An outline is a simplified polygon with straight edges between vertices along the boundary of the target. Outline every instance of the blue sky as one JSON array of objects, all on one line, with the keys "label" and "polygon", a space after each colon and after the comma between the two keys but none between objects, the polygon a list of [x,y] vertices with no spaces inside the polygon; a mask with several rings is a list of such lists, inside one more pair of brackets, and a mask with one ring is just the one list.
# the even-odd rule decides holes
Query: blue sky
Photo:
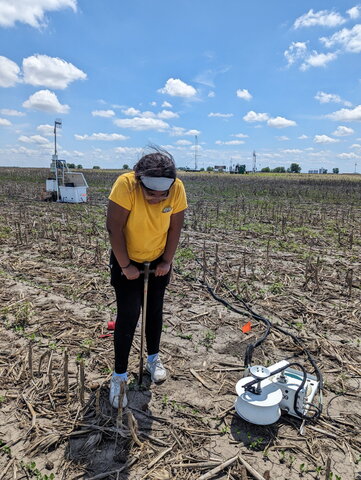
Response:
[{"label": "blue sky", "polygon": [[150,142],[165,147],[174,155],[177,165],[194,168],[196,147],[198,168],[216,165],[245,164],[251,169],[253,150],[257,155],[257,168],[285,166],[297,161],[304,170],[338,167],[341,172],[361,171],[361,5],[354,0],[321,1],[257,0],[250,2],[238,0],[131,0],[0,0],[0,165],[48,167],[53,150],[53,124],[57,117],[64,123],[59,138],[59,157],[88,168],[98,165],[104,168],[120,168],[125,163],[132,166]]}]

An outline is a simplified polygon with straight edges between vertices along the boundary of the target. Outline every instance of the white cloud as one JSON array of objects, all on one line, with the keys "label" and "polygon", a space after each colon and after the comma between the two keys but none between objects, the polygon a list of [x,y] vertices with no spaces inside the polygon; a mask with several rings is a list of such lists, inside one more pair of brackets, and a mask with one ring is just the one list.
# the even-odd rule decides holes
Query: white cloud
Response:
[{"label": "white cloud", "polygon": [[326,47],[330,48],[335,46],[339,46],[343,48],[346,52],[355,53],[361,53],[361,24],[357,24],[351,29],[345,28],[337,32],[330,37],[323,37],[319,39]]},{"label": "white cloud", "polygon": [[191,136],[200,135],[201,132],[200,131],[195,129],[187,130],[185,128],[181,127],[172,127],[170,134],[172,136]]},{"label": "white cloud", "polygon": [[318,53],[315,51],[307,57],[304,61],[300,68],[302,71],[306,71],[308,68],[313,67],[325,67],[328,63],[337,59],[337,53],[331,53],[331,52],[326,54],[322,53]]},{"label": "white cloud", "polygon": [[315,135],[314,138],[314,142],[320,144],[332,143],[336,143],[340,141],[337,139],[332,138],[326,135]]},{"label": "white cloud", "polygon": [[326,92],[318,91],[314,98],[317,100],[321,103],[342,103],[347,106],[351,106],[351,103],[347,101],[342,100],[340,96],[336,94],[324,93]]},{"label": "white cloud", "polygon": [[157,102],[153,101],[149,103],[151,104],[150,105],[155,107],[156,105],[157,107]]},{"label": "white cloud", "polygon": [[276,136],[277,140],[282,141],[288,141],[289,139],[289,137],[285,136],[277,136],[277,138]]},{"label": "white cloud", "polygon": [[361,105],[357,105],[354,109],[345,109],[345,108],[332,113],[328,115],[326,115],[326,117],[332,120],[345,122],[361,121]]},{"label": "white cloud", "polygon": [[90,135],[84,134],[86,135],[81,135],[75,134],[74,137],[78,140],[87,140],[114,141],[118,141],[125,140],[129,138],[123,135],[114,133],[109,134],[105,133],[94,133]]},{"label": "white cloud", "polygon": [[[43,135],[48,136],[52,136],[54,133],[54,126],[50,125],[39,125],[37,128],[38,131]],[[61,133],[57,132],[57,136],[61,135],[59,134]]]},{"label": "white cloud", "polygon": [[234,114],[228,113],[229,114],[221,113],[214,113],[212,112],[208,114],[208,117],[214,117],[225,118],[229,118],[234,116]]},{"label": "white cloud", "polygon": [[315,152],[313,152],[308,154],[309,157],[320,158],[324,159],[325,156],[329,155],[329,151],[323,150]]},{"label": "white cloud", "polygon": [[361,148],[361,145],[359,144],[353,144],[353,146],[352,144],[350,148],[358,148],[356,149]]},{"label": "white cloud", "polygon": [[346,21],[339,13],[331,11],[325,10],[315,12],[310,8],[309,12],[297,18],[294,23],[294,28],[296,29],[304,27],[318,26],[329,27],[334,27],[342,24],[346,22]]},{"label": "white cloud", "polygon": [[119,119],[115,119],[114,122],[118,127],[124,128],[128,128],[140,131],[143,130],[154,130],[163,131],[169,128],[168,124],[162,120],[158,119],[141,117],[133,117],[135,118]]},{"label": "white cloud", "polygon": [[262,157],[267,158],[280,158],[281,156],[281,154],[277,153],[264,153],[263,152]]},{"label": "white cloud", "polygon": [[15,116],[20,117],[25,116],[25,113],[18,111],[14,109],[9,109],[3,108],[5,109],[0,109],[0,114],[2,114],[8,116]]},{"label": "white cloud", "polygon": [[47,144],[49,143],[49,140],[44,137],[40,135],[36,135],[30,136],[21,135],[18,139],[19,141],[24,143]]},{"label": "white cloud", "polygon": [[357,6],[351,8],[346,12],[349,16],[352,19],[356,19],[360,17],[361,15],[361,5],[357,5]]},{"label": "white cloud", "polygon": [[172,104],[166,101],[164,101],[161,106],[164,108],[172,108]]},{"label": "white cloud", "polygon": [[275,128],[285,128],[297,125],[295,121],[290,120],[280,116],[278,116],[274,118],[270,118],[267,122],[268,126]]},{"label": "white cloud", "polygon": [[65,61],[59,58],[36,54],[30,57],[24,58],[23,63],[24,82],[36,86],[43,86],[56,89],[64,89],[72,82],[76,80],[83,80],[87,78],[86,74],[72,64]]},{"label": "white cloud", "polygon": [[247,89],[238,89],[236,92],[237,97],[248,101],[252,99],[252,96]]},{"label": "white cloud", "polygon": [[184,136],[186,131],[186,129],[182,127],[172,127],[172,129],[170,133],[170,135],[175,136]]},{"label": "white cloud", "polygon": [[17,22],[25,23],[33,27],[38,28],[45,26],[46,24],[45,12],[50,11],[55,11],[69,7],[76,11],[77,4],[76,0],[15,0],[0,0],[0,25],[4,27],[12,27]]},{"label": "white cloud", "polygon": [[216,68],[211,68],[203,71],[196,75],[194,79],[194,81],[203,85],[210,88],[215,88],[215,80],[218,75],[223,74],[229,71],[230,67],[228,66],[222,66],[224,67]]},{"label": "white cloud", "polygon": [[188,140],[182,139],[181,140],[177,140],[176,143],[178,145],[179,145],[183,146],[192,145],[192,142]]},{"label": "white cloud", "polygon": [[176,147],[175,145],[171,144],[161,144],[160,147],[161,148],[167,151],[172,152],[174,150],[186,150],[182,147]]},{"label": "white cloud", "polygon": [[238,138],[248,138],[248,135],[241,133],[237,133],[239,134],[232,134],[231,136]]},{"label": "white cloud", "polygon": [[16,83],[20,81],[19,72],[20,74],[20,69],[18,65],[14,62],[6,57],[0,55],[0,87],[13,87]]},{"label": "white cloud", "polygon": [[257,113],[253,111],[249,111],[243,118],[244,121],[252,123],[253,122],[261,122],[266,121],[270,118],[269,117],[267,113]]},{"label": "white cloud", "polygon": [[10,126],[11,124],[12,123],[8,120],[3,118],[0,118],[0,126]]},{"label": "white cloud", "polygon": [[61,155],[67,157],[73,158],[74,157],[83,157],[84,155],[84,153],[76,150],[69,151],[65,150],[61,150]]},{"label": "white cloud", "polygon": [[338,136],[346,136],[351,135],[354,133],[355,133],[353,129],[349,127],[343,126],[338,126],[336,130],[333,133],[333,135]]},{"label": "white cloud", "polygon": [[332,102],[337,103],[341,103],[341,98],[339,95],[335,94],[330,94],[320,91],[313,97],[321,103],[328,103]]},{"label": "white cloud", "polygon": [[179,116],[178,114],[169,110],[163,110],[157,114],[151,111],[146,111],[142,112],[139,110],[132,107],[130,107],[126,109],[122,109],[122,113],[125,115],[134,117],[145,118],[159,118],[165,120],[173,118],[178,118]]},{"label": "white cloud", "polygon": [[194,79],[194,81],[210,88],[214,88],[215,87],[215,83],[214,83],[217,72],[211,69],[209,69],[199,73]]},{"label": "white cloud", "polygon": [[198,144],[196,148],[196,146],[197,145],[192,145],[190,148],[191,152],[192,151],[196,150],[197,147],[198,150],[203,150],[203,147],[202,146]]},{"label": "white cloud", "polygon": [[39,155],[39,151],[37,150],[27,148],[27,147],[22,146],[20,147],[10,149],[10,152],[14,154],[22,154],[30,156]]},{"label": "white cloud", "polygon": [[84,157],[84,152],[79,151],[75,150],[71,151],[73,152],[69,152],[71,153],[71,156],[82,157]]},{"label": "white cloud", "polygon": [[121,154],[132,155],[136,155],[142,152],[142,148],[136,147],[117,147],[113,149],[115,150],[114,151]]},{"label": "white cloud", "polygon": [[301,60],[306,57],[307,51],[307,44],[304,42],[292,42],[292,43],[289,47],[284,53],[284,55],[287,61],[288,65],[289,66],[295,63],[299,60]]},{"label": "white cloud", "polygon": [[214,91],[210,91],[208,94],[208,97],[211,98],[215,97],[215,92]]},{"label": "white cloud", "polygon": [[188,98],[194,97],[197,93],[197,90],[192,86],[187,84],[179,79],[169,78],[166,83],[164,87],[158,90],[159,93],[166,94],[173,96]]},{"label": "white cloud", "polygon": [[305,139],[308,139],[309,137],[307,135],[303,134],[297,138],[303,140]]},{"label": "white cloud", "polygon": [[289,154],[297,154],[302,153],[302,150],[298,149],[284,149],[283,148],[282,153]]},{"label": "white cloud", "polygon": [[140,112],[139,117],[148,118],[156,118],[157,116],[154,112],[150,111],[143,111],[145,112]]},{"label": "white cloud", "polygon": [[96,116],[100,117],[109,118],[115,116],[115,112],[112,110],[96,110],[91,112],[92,116]]},{"label": "white cloud", "polygon": [[350,159],[357,159],[361,158],[361,157],[353,152],[349,153],[342,153],[337,155],[337,157],[341,158]]},{"label": "white cloud", "polygon": [[39,90],[32,95],[23,103],[23,107],[33,110],[35,110],[53,113],[63,113],[65,114],[69,112],[70,108],[68,105],[61,105],[56,95],[52,92],[48,90]]},{"label": "white cloud", "polygon": [[157,117],[162,119],[166,119],[177,118],[180,116],[178,114],[169,110],[163,110],[157,114]]},{"label": "white cloud", "polygon": [[122,113],[128,116],[139,116],[141,115],[141,111],[132,107],[126,109],[122,109]]},{"label": "white cloud", "polygon": [[216,143],[214,144],[221,145],[240,145],[245,143],[244,141],[240,140],[222,141],[218,140],[214,142]]}]

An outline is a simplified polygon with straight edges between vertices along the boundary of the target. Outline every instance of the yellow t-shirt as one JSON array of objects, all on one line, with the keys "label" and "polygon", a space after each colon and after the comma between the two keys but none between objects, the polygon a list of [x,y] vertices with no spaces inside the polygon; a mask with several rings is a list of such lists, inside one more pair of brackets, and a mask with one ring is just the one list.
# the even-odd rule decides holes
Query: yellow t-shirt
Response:
[{"label": "yellow t-shirt", "polygon": [[170,190],[170,194],[167,198],[156,204],[149,204],[145,199],[140,185],[136,180],[134,172],[130,172],[119,176],[112,188],[109,199],[126,209],[130,211],[124,231],[129,258],[137,262],[151,261],[161,256],[165,248],[170,222],[171,215],[182,211],[187,208],[187,201],[184,186],[182,180],[176,179]]}]

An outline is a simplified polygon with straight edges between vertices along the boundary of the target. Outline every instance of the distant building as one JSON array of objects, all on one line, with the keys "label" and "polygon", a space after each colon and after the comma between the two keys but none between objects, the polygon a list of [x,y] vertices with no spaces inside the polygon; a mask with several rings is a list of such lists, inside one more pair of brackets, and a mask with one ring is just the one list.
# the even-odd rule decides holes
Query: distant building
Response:
[{"label": "distant building", "polygon": [[308,173],[311,174],[327,174],[328,172],[328,170],[324,168],[321,168],[317,170],[309,170]]},{"label": "distant building", "polygon": [[227,167],[223,165],[224,166],[214,166],[214,171],[218,172],[222,172],[226,170]]}]

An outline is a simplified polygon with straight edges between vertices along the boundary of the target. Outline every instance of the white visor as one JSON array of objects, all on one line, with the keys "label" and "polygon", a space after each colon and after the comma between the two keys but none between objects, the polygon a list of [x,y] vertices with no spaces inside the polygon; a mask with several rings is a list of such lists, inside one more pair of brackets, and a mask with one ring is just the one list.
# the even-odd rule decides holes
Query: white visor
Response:
[{"label": "white visor", "polygon": [[176,179],[165,177],[158,177],[144,176],[140,176],[141,181],[145,187],[151,190],[158,191],[167,191],[171,187],[175,180]]}]

